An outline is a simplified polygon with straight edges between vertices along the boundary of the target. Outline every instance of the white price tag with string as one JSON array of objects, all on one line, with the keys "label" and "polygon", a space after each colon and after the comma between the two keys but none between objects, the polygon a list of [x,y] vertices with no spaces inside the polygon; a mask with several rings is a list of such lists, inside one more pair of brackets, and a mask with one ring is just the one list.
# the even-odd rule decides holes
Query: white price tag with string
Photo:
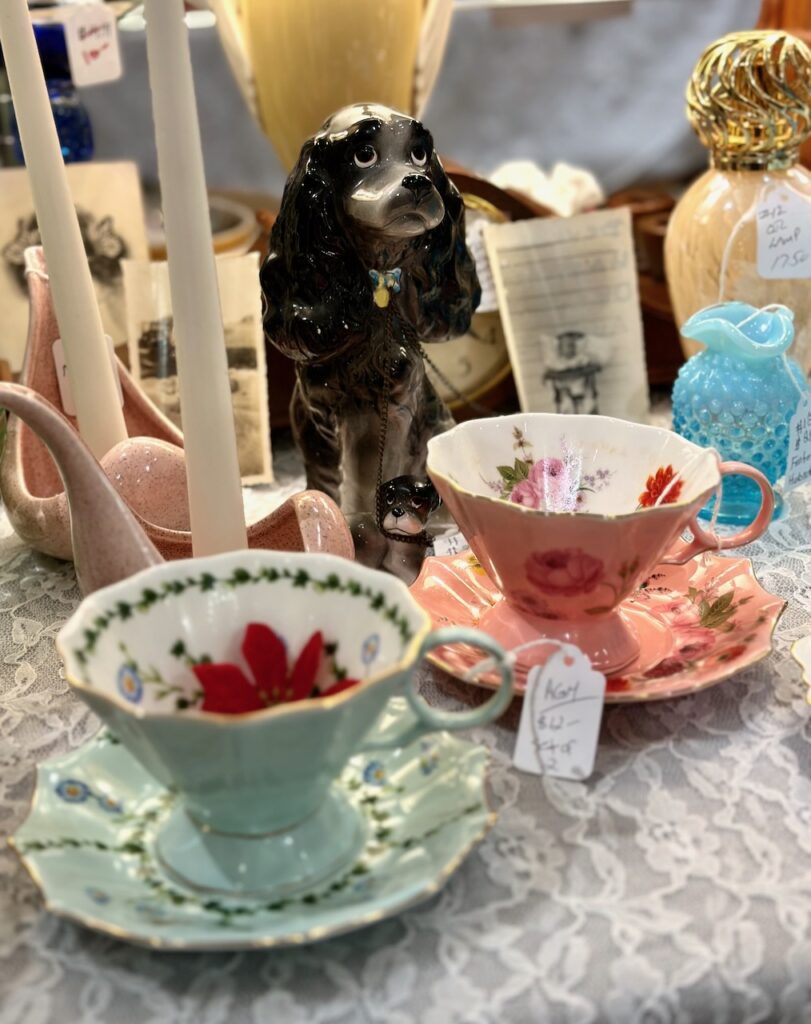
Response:
[{"label": "white price tag with string", "polygon": [[122,66],[117,25],[114,12],[107,6],[99,2],[80,6],[66,19],[64,27],[66,44],[72,79],[76,87],[92,86],[116,80],[122,76]]},{"label": "white price tag with string", "polygon": [[585,780],[593,770],[605,698],[606,677],[593,669],[588,658],[574,645],[564,644],[548,658],[545,664],[529,670],[513,763],[520,771],[566,779]]},{"label": "white price tag with string", "polygon": [[811,199],[785,185],[768,185],[759,196],[756,211],[757,241],[757,271],[759,276],[766,279],[802,279],[811,278]]},{"label": "white price tag with string", "polygon": [[435,537],[433,542],[434,554],[437,556],[454,555],[469,550],[469,545],[467,541],[460,532]]},{"label": "white price tag with string", "polygon": [[807,390],[802,396],[790,423],[789,444],[787,469],[784,482],[783,491],[785,493],[811,480],[811,395]]}]

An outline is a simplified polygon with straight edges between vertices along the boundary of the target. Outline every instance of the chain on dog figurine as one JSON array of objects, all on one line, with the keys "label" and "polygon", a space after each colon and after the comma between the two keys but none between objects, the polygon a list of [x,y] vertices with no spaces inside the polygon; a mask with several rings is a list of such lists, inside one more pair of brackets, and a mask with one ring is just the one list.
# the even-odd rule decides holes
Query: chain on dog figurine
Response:
[{"label": "chain on dog figurine", "polygon": [[391,571],[410,582],[418,572],[429,538],[424,524],[440,502],[425,474],[427,440],[452,426],[452,417],[427,378],[421,342],[448,340],[466,332],[481,295],[473,260],[466,246],[464,204],[434,150],[432,137],[420,122],[382,106],[359,103],[336,112],[305,145],[287,183],[261,275],[266,339],[296,362],[297,380],[291,407],[294,437],[304,457],[308,487],[323,490],[337,501],[351,524],[360,562]]}]

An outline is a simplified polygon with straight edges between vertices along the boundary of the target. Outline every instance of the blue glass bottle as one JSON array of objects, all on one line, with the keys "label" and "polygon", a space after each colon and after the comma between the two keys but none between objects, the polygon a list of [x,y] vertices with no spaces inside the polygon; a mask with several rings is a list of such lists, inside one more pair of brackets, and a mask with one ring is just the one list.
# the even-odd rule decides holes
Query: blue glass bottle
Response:
[{"label": "blue glass bottle", "polygon": [[[690,317],[680,330],[685,337],[704,343],[706,349],[695,355],[680,369],[673,391],[673,424],[675,432],[701,446],[715,448],[724,460],[741,461],[761,470],[773,485],[786,472],[790,422],[801,396],[809,388],[798,364],[786,355],[794,337],[793,313],[787,307],[776,305],[760,309],[742,302],[728,302],[705,308]],[[723,481],[719,522],[749,523],[760,508],[760,492],[755,483],[743,477],[731,476]],[[712,513],[714,500],[700,514],[706,518]],[[776,494],[778,510],[782,502]]]},{"label": "blue glass bottle", "polygon": [[[34,29],[63,156],[67,163],[91,160],[95,149],[90,119],[71,77],[63,25],[57,22],[35,24]],[[24,161],[16,124],[12,120],[12,130],[16,160],[21,165]]]}]

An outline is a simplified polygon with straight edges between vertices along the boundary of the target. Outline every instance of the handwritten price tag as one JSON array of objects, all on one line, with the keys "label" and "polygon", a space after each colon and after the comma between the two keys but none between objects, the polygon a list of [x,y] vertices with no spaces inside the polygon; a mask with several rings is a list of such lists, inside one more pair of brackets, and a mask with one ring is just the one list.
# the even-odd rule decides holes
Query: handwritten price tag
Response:
[{"label": "handwritten price tag", "polygon": [[469,549],[468,543],[462,534],[456,533],[436,537],[433,542],[434,552],[435,556],[453,555],[458,554]]},{"label": "handwritten price tag", "polygon": [[72,79],[77,87],[85,87],[112,81],[121,77],[122,66],[116,20],[112,11],[103,4],[82,5],[65,21],[65,36]]},{"label": "handwritten price tag", "polygon": [[784,494],[811,479],[811,396],[807,392],[801,399],[790,424],[788,463],[784,484]]},{"label": "handwritten price tag", "polygon": [[593,769],[605,695],[606,677],[594,670],[586,656],[573,645],[564,645],[562,649],[554,653],[543,666],[536,667],[529,672],[513,763],[521,771],[567,779],[583,780],[589,776]]},{"label": "handwritten price tag", "polygon": [[766,187],[759,200],[756,211],[757,235],[757,269],[760,277],[768,279],[798,279],[811,278],[811,200],[787,186],[779,185]]}]

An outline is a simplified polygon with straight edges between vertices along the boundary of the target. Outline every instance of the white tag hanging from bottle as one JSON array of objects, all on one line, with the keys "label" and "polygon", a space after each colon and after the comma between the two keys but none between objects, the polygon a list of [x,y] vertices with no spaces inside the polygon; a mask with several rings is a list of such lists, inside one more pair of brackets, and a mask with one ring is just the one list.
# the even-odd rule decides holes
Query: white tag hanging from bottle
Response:
[{"label": "white tag hanging from bottle", "polygon": [[770,184],[765,187],[759,196],[756,209],[757,247],[757,271],[759,276],[766,279],[802,279],[811,278],[811,199],[784,184]]},{"label": "white tag hanging from bottle", "polygon": [[80,6],[66,19],[64,27],[68,57],[73,83],[79,88],[96,85],[116,80],[122,76],[122,66],[116,18],[112,10],[100,2]]},{"label": "white tag hanging from bottle", "polygon": [[574,645],[564,644],[548,658],[544,665],[533,668],[528,672],[521,718],[513,760],[515,767],[525,772],[581,781],[587,778],[593,770],[605,698],[606,680],[604,675],[594,670],[588,658]]}]

